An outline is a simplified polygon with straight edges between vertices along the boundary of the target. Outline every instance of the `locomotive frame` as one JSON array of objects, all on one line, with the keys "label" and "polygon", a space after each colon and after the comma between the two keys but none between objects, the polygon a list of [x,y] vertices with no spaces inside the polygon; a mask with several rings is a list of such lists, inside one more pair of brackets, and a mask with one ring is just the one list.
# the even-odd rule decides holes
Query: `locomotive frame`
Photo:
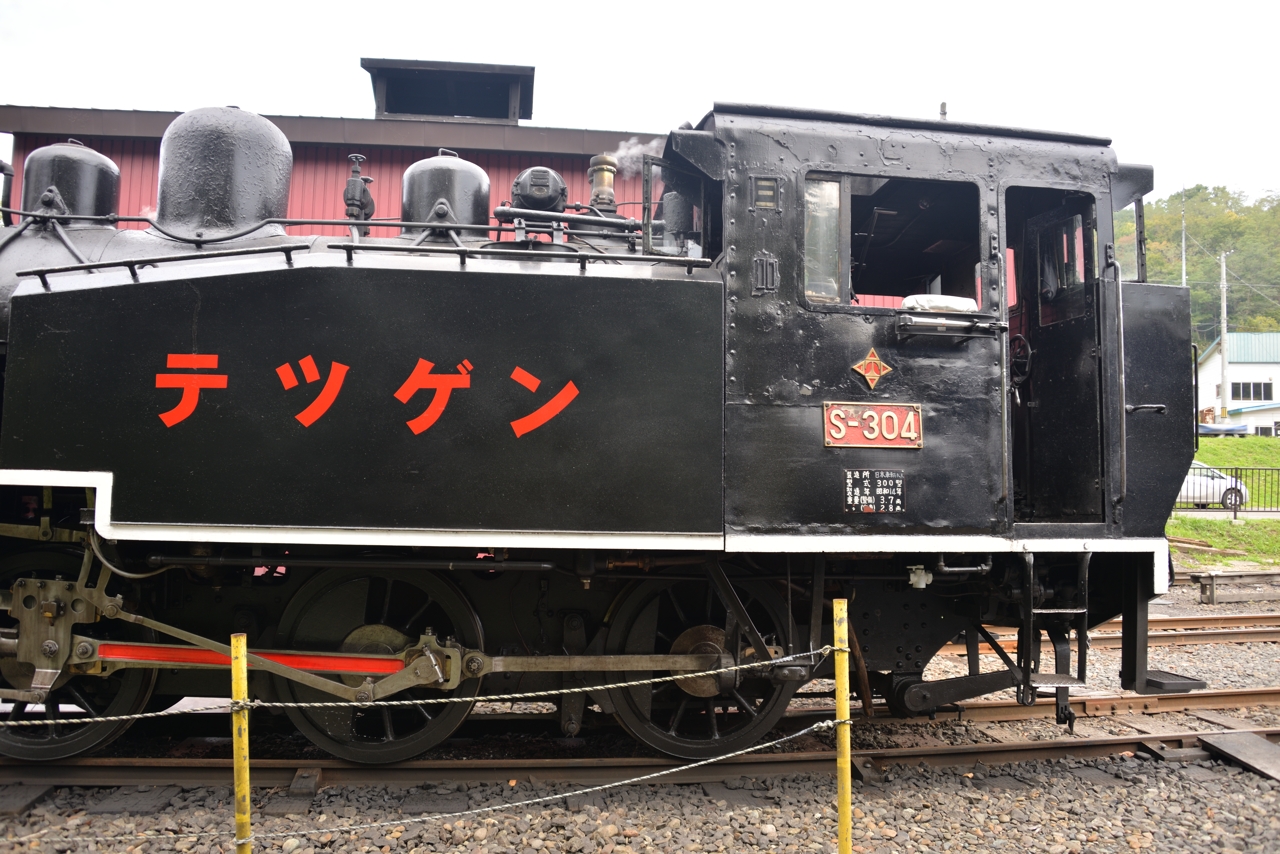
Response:
[{"label": "locomotive frame", "polygon": [[[91,157],[27,181],[21,223],[0,239],[0,267],[11,286],[0,453],[0,501],[25,511],[6,519],[0,699],[56,717],[64,700],[93,715],[133,714],[158,698],[217,694],[228,630],[250,634],[254,694],[278,702],[350,701],[351,707],[288,708],[301,732],[338,756],[369,763],[408,759],[448,737],[484,695],[577,688],[556,701],[561,729],[572,736],[598,714],[615,716],[644,744],[678,756],[709,757],[754,743],[777,722],[798,686],[823,674],[830,599],[849,597],[862,668],[894,711],[916,714],[1004,688],[1031,704],[1046,690],[1070,724],[1069,689],[1087,679],[1087,626],[1124,614],[1123,686],[1143,693],[1187,689],[1197,682],[1146,669],[1146,601],[1168,587],[1164,526],[1195,441],[1186,290],[1147,283],[1124,281],[1114,257],[1110,210],[1140,203],[1152,170],[1118,164],[1107,140],[1068,134],[720,104],[697,127],[672,131],[662,158],[646,158],[642,219],[617,216],[608,157],[593,160],[594,198],[569,215],[550,169],[534,167],[489,221],[488,179],[443,153],[406,178],[404,221],[372,222],[357,160],[346,195],[351,240],[287,236],[288,142],[265,120],[239,110],[195,110],[165,133],[160,209],[147,234],[115,231],[108,167]],[[0,732],[0,754],[43,760],[92,749],[118,735],[122,725],[69,721]],[[921,674],[936,651],[962,631],[969,646],[970,675],[928,682]],[[983,624],[1019,627],[1017,657],[1005,655]],[[708,670],[725,672],[656,685],[602,686]],[[1003,669],[980,670],[981,641],[1002,657]],[[226,138],[248,146],[248,161],[227,155]],[[1042,635],[1053,646],[1052,674],[1041,666]],[[401,237],[367,238],[370,228],[401,228]],[[423,700],[421,706],[380,706],[385,698]]]}]

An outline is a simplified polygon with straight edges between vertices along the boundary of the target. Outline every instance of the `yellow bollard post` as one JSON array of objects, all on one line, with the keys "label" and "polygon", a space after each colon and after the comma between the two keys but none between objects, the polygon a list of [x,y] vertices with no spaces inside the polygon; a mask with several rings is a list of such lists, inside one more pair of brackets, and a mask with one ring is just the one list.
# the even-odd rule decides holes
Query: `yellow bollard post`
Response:
[{"label": "yellow bollard post", "polygon": [[[837,749],[838,846],[838,854],[851,854],[852,846],[851,826],[852,792],[851,751],[849,724],[836,724]],[[849,643],[847,599],[835,599],[833,603],[834,633],[833,643],[836,650],[834,657],[836,692],[836,722],[850,720],[850,691],[849,668]]]},{"label": "yellow bollard post", "polygon": [[[236,854],[251,854],[252,846],[248,840],[252,834],[250,816],[251,811],[250,794],[248,729],[248,709],[241,708],[232,710],[234,783],[235,827],[236,840],[245,840],[236,844]],[[231,665],[232,699],[235,703],[248,701],[246,634],[241,633],[231,635]]]}]

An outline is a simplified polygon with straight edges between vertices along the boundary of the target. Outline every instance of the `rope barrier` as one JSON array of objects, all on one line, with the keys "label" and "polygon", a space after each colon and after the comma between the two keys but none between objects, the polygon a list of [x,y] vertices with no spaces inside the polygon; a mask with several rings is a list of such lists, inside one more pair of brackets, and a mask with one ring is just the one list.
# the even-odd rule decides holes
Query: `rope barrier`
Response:
[{"label": "rope barrier", "polygon": [[497,702],[515,702],[570,694],[612,690],[717,675],[744,670],[772,666],[790,661],[819,656],[824,658],[829,654],[849,650],[827,645],[815,650],[792,654],[767,661],[754,662],[705,671],[592,686],[575,686],[557,689],[524,693],[460,697],[447,697],[363,702],[355,701],[280,702],[255,700],[243,701],[230,700],[213,705],[187,709],[171,709],[125,715],[60,718],[56,720],[0,720],[0,726],[59,726],[143,720],[183,714],[228,711],[233,712],[256,708],[315,708],[354,707],[359,708],[413,706],[454,703]]},{"label": "rope barrier", "polygon": [[829,645],[816,650],[784,656],[766,661],[735,665],[714,670],[591,686],[579,686],[514,694],[485,695],[480,697],[450,697],[362,702],[352,701],[285,702],[250,700],[243,705],[250,708],[326,708],[355,706],[363,708],[409,706],[455,703],[520,701],[578,693],[618,689],[724,674],[749,669],[774,666],[781,663],[816,656],[825,656],[837,650]]},{"label": "rope barrier", "polygon": [[101,716],[69,718],[59,718],[55,720],[0,720],[0,725],[12,727],[27,726],[40,726],[59,725],[63,727],[82,724],[118,722],[158,718],[177,715],[210,712],[223,712],[230,711],[230,701],[223,701],[216,705],[193,708],[174,708],[153,712],[138,713],[127,715]]}]

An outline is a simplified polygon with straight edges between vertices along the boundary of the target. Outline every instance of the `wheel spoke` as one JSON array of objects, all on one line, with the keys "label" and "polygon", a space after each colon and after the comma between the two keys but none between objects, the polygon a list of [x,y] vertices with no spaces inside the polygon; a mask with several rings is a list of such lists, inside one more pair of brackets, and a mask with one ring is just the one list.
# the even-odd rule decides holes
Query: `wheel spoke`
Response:
[{"label": "wheel spoke", "polygon": [[65,686],[65,691],[84,711],[88,712],[90,716],[98,716],[102,715],[102,710],[90,701],[73,681]]},{"label": "wheel spoke", "polygon": [[758,714],[751,703],[744,698],[736,688],[732,690],[732,694],[736,701],[737,707],[754,719]]},{"label": "wheel spoke", "polygon": [[52,723],[52,726],[47,728],[50,738],[55,738],[61,736],[63,732],[57,699],[51,695],[45,700],[44,707],[46,720]]},{"label": "wheel spoke", "polygon": [[680,627],[686,627],[690,624],[683,611],[672,592],[672,588],[668,587],[664,591],[670,601],[679,621]]},{"label": "wheel spoke", "polygon": [[409,634],[413,624],[428,608],[432,603],[432,598],[428,595],[424,604],[402,625],[401,632],[404,634]]},{"label": "wheel spoke", "polygon": [[675,735],[679,724],[689,703],[690,697],[686,695],[681,701],[673,717],[671,725],[668,731],[669,735]]},{"label": "wheel spoke", "polygon": [[394,587],[394,582],[389,580],[386,583],[386,589],[380,619],[376,622],[386,625],[387,623],[392,600],[392,595]]},{"label": "wheel spoke", "polygon": [[[380,600],[384,598],[389,582],[384,578],[377,576],[372,576],[367,579],[365,587],[364,615],[362,620],[364,624],[376,624],[382,621],[378,613]],[[354,627],[344,627],[344,631]]]},{"label": "wheel spoke", "polygon": [[385,741],[395,741],[397,737],[391,715],[391,709],[385,706],[380,710],[385,732]]},{"label": "wheel spoke", "polygon": [[706,702],[707,717],[709,722],[709,727],[712,740],[720,738],[719,733],[718,724],[716,718],[716,711],[714,699],[708,699]]},{"label": "wheel spoke", "polygon": [[25,717],[25,712],[28,707],[28,703],[24,701],[15,701],[7,717],[10,722]]}]

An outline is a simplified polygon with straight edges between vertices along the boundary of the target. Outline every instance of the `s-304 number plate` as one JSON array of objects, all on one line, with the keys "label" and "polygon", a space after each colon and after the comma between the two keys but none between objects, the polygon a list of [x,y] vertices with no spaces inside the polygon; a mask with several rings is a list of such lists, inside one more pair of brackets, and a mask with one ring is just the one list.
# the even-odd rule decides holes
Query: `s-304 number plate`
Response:
[{"label": "s-304 number plate", "polygon": [[823,434],[825,447],[861,447],[919,449],[924,445],[921,404],[832,402],[824,402]]}]

